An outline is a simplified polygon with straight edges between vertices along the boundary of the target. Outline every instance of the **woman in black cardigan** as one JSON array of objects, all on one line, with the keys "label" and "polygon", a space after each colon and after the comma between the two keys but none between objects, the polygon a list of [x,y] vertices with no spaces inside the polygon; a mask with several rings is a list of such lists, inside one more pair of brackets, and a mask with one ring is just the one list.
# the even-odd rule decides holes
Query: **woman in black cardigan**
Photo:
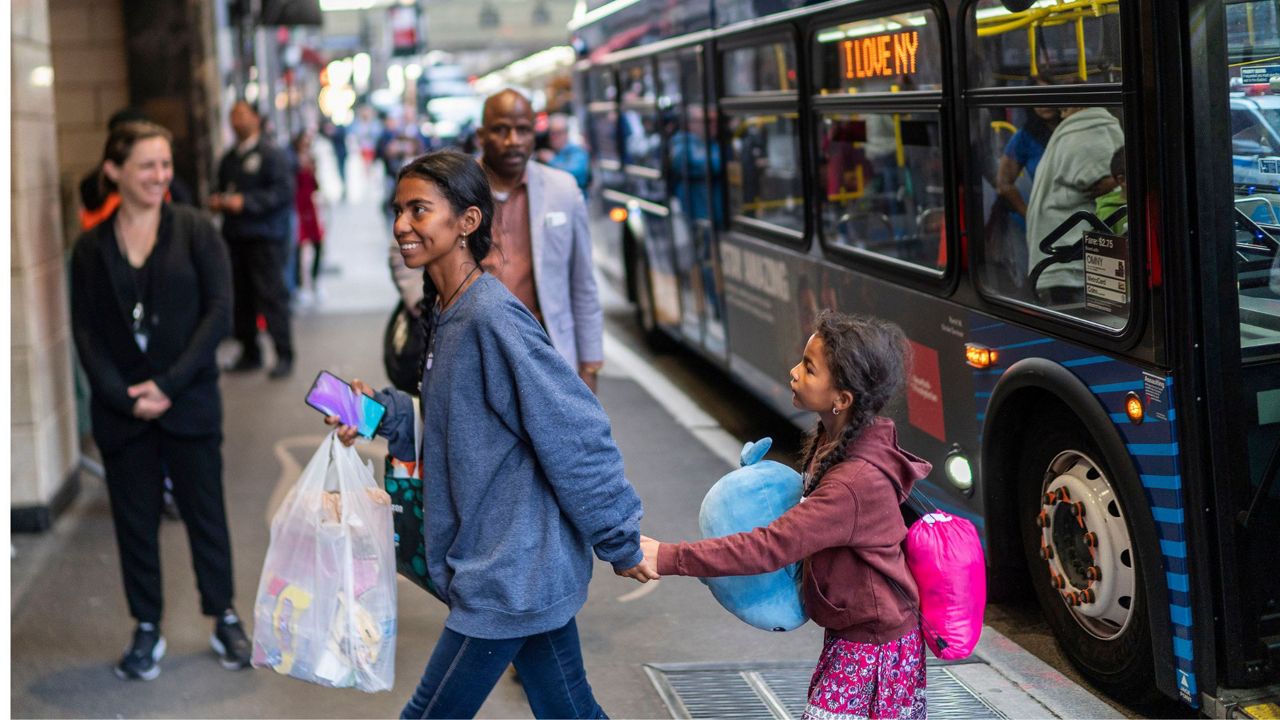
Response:
[{"label": "woman in black cardigan", "polygon": [[166,645],[159,629],[162,601],[158,532],[166,472],[173,480],[175,497],[188,532],[204,615],[216,618],[211,643],[228,670],[249,667],[251,647],[232,607],[232,564],[222,485],[221,430],[222,414],[214,349],[231,327],[231,281],[228,254],[215,229],[200,211],[164,202],[172,175],[171,136],[162,126],[131,121],[110,132],[102,165],[106,190],[119,190],[121,203],[111,218],[79,237],[73,253],[71,291],[73,336],[92,389],[91,415],[94,438],[102,454],[130,613],[138,623],[131,646],[114,669],[122,679],[152,680],[157,676]]}]

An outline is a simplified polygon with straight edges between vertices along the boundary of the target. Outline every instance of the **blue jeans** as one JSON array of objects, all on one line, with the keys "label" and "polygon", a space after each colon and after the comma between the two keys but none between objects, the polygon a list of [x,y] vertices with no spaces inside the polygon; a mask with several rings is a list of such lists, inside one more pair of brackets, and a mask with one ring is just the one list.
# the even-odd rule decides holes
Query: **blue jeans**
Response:
[{"label": "blue jeans", "polygon": [[473,718],[509,664],[514,664],[534,715],[539,718],[608,718],[595,700],[586,678],[576,622],[572,620],[562,628],[537,635],[510,639],[488,640],[465,636],[445,628],[432,654],[419,685],[412,698],[402,711],[401,718]]}]

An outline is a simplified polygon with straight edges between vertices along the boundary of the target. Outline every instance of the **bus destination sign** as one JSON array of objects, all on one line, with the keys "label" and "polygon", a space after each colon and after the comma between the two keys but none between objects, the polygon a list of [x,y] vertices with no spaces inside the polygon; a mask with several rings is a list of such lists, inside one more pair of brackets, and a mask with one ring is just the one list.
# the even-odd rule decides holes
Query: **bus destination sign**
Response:
[{"label": "bus destination sign", "polygon": [[842,42],[844,77],[849,80],[859,80],[884,77],[905,77],[915,74],[917,65],[916,57],[920,42],[918,30],[847,39]]}]

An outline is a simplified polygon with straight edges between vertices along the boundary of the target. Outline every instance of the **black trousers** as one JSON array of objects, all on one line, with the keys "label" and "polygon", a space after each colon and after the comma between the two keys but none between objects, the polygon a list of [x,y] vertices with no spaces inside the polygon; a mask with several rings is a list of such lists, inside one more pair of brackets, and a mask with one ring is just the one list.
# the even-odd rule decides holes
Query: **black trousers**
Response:
[{"label": "black trousers", "polygon": [[230,242],[229,247],[232,264],[234,291],[234,335],[243,347],[243,359],[258,360],[261,356],[257,341],[257,316],[260,312],[264,317],[278,357],[286,361],[293,358],[287,290],[284,281],[284,245],[279,239],[253,239]]},{"label": "black trousers", "polygon": [[203,615],[215,616],[231,606],[233,594],[231,554],[222,483],[221,436],[191,438],[172,435],[152,422],[147,432],[120,449],[103,457],[108,491],[130,614],[139,622],[159,623],[164,610],[158,538],[166,469],[173,482],[173,493],[188,535]]}]

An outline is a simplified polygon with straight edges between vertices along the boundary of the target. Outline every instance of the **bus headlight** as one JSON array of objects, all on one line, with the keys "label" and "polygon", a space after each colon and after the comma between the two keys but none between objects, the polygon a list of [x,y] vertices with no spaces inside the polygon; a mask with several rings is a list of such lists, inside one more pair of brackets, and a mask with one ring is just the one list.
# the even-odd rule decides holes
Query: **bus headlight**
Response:
[{"label": "bus headlight", "polygon": [[944,473],[952,485],[966,494],[973,493],[973,478],[971,465],[969,460],[960,449],[956,447],[946,458],[943,465]]}]

